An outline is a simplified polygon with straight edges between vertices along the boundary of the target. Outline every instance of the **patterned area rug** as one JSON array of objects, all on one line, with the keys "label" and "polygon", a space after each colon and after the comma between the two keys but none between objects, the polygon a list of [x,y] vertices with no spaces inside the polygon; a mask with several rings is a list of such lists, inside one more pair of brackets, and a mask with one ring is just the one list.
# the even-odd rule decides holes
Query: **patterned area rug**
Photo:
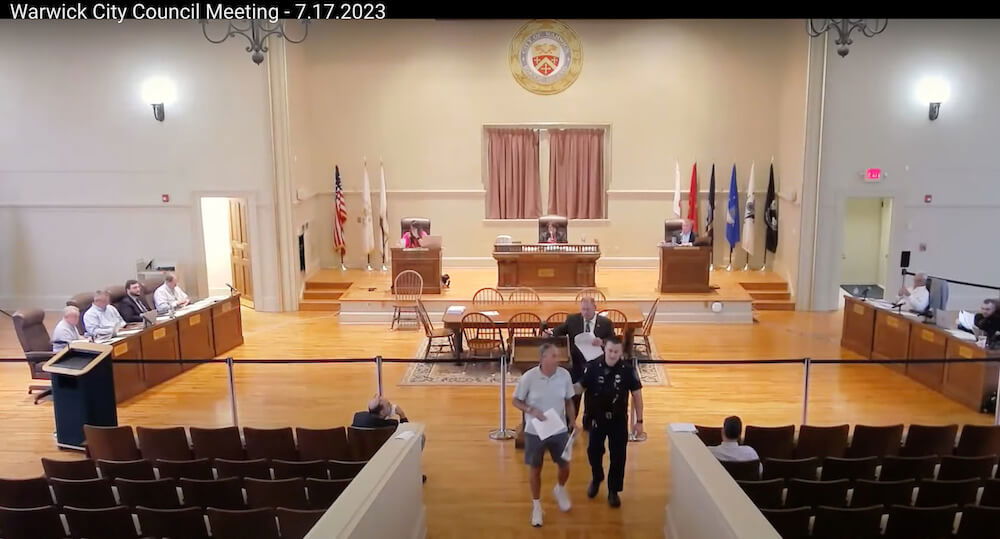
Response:
[{"label": "patterned area rug", "polygon": [[[472,363],[457,365],[453,358],[441,356],[437,357],[432,353],[429,359],[438,361],[433,362],[410,364],[399,385],[449,386],[447,385],[484,386],[500,384],[499,363]],[[644,386],[670,386],[669,376],[663,365],[640,364],[639,369],[640,379]],[[507,386],[515,386],[522,373],[521,368],[531,368],[525,364],[512,365],[507,378]],[[421,357],[426,346],[426,340],[417,347],[415,357]],[[652,350],[656,350],[654,342]]]}]

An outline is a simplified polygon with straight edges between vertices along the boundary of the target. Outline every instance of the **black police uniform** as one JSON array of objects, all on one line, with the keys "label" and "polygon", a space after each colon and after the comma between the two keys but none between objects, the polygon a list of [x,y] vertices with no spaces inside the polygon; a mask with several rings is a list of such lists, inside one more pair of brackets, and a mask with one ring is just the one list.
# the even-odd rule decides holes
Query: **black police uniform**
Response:
[{"label": "black police uniform", "polygon": [[587,364],[587,369],[580,382],[585,391],[590,426],[588,455],[592,470],[593,482],[598,483],[604,480],[603,457],[605,450],[605,438],[607,438],[610,455],[610,464],[608,472],[608,492],[620,492],[623,487],[629,424],[628,411],[628,400],[631,392],[641,389],[642,385],[631,361],[621,359],[612,367],[608,367],[603,356]]}]

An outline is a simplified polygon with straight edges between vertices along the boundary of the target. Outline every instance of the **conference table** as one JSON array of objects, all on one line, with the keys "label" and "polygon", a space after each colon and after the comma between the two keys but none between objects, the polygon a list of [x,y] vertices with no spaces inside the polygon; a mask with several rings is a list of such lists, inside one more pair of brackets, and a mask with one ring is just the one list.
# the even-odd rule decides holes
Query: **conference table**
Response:
[{"label": "conference table", "polygon": [[[116,338],[99,342],[112,346],[112,356],[116,402],[122,402],[158,385],[195,366],[180,363],[180,359],[189,360],[212,359],[242,344],[243,337],[239,298],[237,294],[230,296],[205,299],[175,312],[174,317],[158,316],[156,324],[142,329],[121,331]],[[144,360],[144,363],[123,363],[119,360]]]},{"label": "conference table", "polygon": [[[579,312],[579,301],[545,301],[533,303],[488,303],[458,302],[451,304],[449,308],[463,307],[463,311],[446,310],[442,318],[443,325],[455,333],[455,344],[457,352],[461,357],[463,351],[462,318],[469,313],[480,312],[487,314],[494,322],[494,327],[509,330],[509,321],[516,313],[534,313],[544,322],[552,314],[562,312],[571,314]],[[614,309],[623,312],[627,322],[614,325],[616,332],[624,336],[624,348],[627,354],[631,349],[635,330],[640,329],[643,323],[643,313],[635,302],[599,302],[598,311]],[[477,323],[469,327],[484,327]]]},{"label": "conference table", "polygon": [[1000,351],[986,350],[978,345],[971,334],[956,329],[957,312],[951,311],[937,311],[937,324],[924,322],[918,315],[888,308],[878,303],[847,297],[845,303],[841,346],[866,358],[880,360],[903,359],[930,359],[943,360],[939,363],[890,364],[886,366],[977,411],[981,409],[984,399],[996,391],[1000,364],[982,363],[960,363],[948,361],[958,359],[1000,359]]}]

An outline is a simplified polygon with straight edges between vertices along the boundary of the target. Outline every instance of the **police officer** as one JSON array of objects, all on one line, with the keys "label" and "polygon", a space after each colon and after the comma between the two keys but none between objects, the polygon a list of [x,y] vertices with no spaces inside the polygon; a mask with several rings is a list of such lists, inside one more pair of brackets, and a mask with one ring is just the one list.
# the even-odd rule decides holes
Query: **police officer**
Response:
[{"label": "police officer", "polygon": [[588,407],[589,435],[588,456],[592,471],[592,480],[586,493],[590,499],[597,495],[600,484],[604,479],[603,458],[607,437],[610,456],[608,476],[608,502],[611,507],[619,507],[621,503],[618,493],[622,490],[623,485],[629,429],[628,408],[629,393],[631,393],[637,418],[636,433],[643,433],[643,405],[640,382],[636,371],[631,363],[623,360],[623,343],[618,336],[613,335],[605,339],[604,355],[588,364],[587,369],[579,383],[585,392]]}]

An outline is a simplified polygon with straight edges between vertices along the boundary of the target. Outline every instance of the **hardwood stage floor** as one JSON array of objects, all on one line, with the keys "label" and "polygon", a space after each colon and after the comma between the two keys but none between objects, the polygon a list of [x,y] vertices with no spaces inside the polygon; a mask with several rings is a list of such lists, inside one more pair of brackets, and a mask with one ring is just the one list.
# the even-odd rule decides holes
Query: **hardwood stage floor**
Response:
[{"label": "hardwood stage floor", "polygon": [[[589,476],[583,440],[577,442],[570,485],[574,506],[570,513],[559,513],[551,497],[555,468],[548,462],[543,478],[544,529],[530,528],[527,473],[512,442],[493,442],[486,435],[498,422],[498,393],[495,388],[398,386],[407,365],[385,366],[386,395],[403,406],[413,420],[426,423],[428,439],[423,461],[428,479],[425,491],[430,537],[466,537],[476,532],[491,537],[662,537],[667,490],[668,452],[664,431],[670,421],[718,424],[726,415],[740,414],[746,423],[773,425],[801,422],[802,370],[800,366],[669,366],[670,386],[645,388],[647,442],[630,444],[622,509],[609,509],[604,492],[594,501],[584,495]],[[240,424],[267,427],[290,425],[313,427],[344,425],[375,391],[374,367],[369,365],[240,365],[236,372]],[[881,366],[820,366],[813,369],[808,421],[815,424],[856,423],[992,423],[992,417],[974,412]],[[841,315],[837,313],[762,312],[754,325],[660,325],[653,333],[660,356],[665,359],[850,358],[839,346]],[[258,313],[244,308],[245,345],[232,352],[238,358],[318,358],[341,357],[413,357],[422,335],[412,330],[391,331],[379,326],[340,325],[335,313]],[[179,425],[223,426],[231,422],[225,366],[204,365],[119,406],[120,424],[160,426]],[[0,448],[0,477],[27,477],[41,474],[39,456],[78,458],[77,454],[55,450],[51,402],[34,406],[26,393],[27,369],[23,364],[0,364],[0,434],[6,441]],[[0,323],[0,357],[22,357],[10,323]]]}]

